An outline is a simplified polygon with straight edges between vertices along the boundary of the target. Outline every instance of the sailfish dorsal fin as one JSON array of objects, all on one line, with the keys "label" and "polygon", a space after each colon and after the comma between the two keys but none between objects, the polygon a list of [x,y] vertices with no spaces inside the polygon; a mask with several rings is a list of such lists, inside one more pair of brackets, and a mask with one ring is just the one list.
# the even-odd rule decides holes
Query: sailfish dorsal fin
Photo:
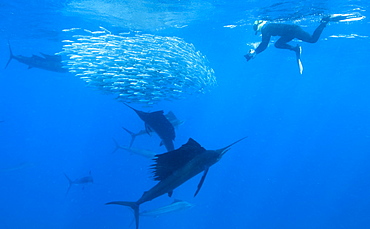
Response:
[{"label": "sailfish dorsal fin", "polygon": [[156,155],[154,159],[152,159],[156,162],[152,165],[154,176],[154,180],[160,181],[165,179],[178,169],[182,167],[190,161],[196,156],[206,151],[201,145],[191,138],[190,138],[187,143],[183,145],[178,149],[165,153]]}]

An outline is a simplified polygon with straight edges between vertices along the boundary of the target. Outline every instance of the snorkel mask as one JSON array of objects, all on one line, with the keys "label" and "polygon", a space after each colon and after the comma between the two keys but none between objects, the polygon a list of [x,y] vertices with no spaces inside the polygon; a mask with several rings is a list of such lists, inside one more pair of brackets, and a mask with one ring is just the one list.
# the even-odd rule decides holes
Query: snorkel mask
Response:
[{"label": "snorkel mask", "polygon": [[257,33],[261,31],[263,27],[267,22],[268,21],[260,20],[256,20],[253,25],[253,28],[255,32],[255,35],[257,35]]}]

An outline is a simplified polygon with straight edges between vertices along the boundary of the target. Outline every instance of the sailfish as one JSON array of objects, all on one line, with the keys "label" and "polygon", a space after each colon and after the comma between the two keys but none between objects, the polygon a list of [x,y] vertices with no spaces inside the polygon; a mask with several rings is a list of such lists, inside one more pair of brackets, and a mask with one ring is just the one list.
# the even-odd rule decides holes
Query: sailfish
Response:
[{"label": "sailfish", "polygon": [[50,71],[58,72],[63,73],[68,72],[68,69],[64,68],[63,68],[61,56],[55,55],[50,55],[42,53],[39,53],[43,56],[33,55],[30,57],[28,57],[20,55],[14,55],[10,46],[10,44],[8,44],[9,46],[9,50],[10,54],[9,59],[5,67],[6,69],[13,58],[21,63],[28,65],[28,68],[38,68]]},{"label": "sailfish", "polygon": [[219,161],[222,157],[230,148],[233,145],[244,139],[245,137],[223,148],[216,150],[207,150],[194,140],[190,138],[187,143],[183,145],[178,149],[165,153],[156,155],[154,160],[155,162],[152,166],[154,176],[154,180],[159,181],[156,185],[149,190],[143,193],[140,199],[135,202],[123,201],[114,201],[106,203],[107,205],[114,204],[131,207],[134,211],[136,225],[136,229],[139,229],[139,208],[141,204],[152,200],[167,193],[171,197],[174,189],[175,189],[193,177],[202,172],[204,173],[199,183],[194,196],[196,196],[200,190],[203,184],[210,167]]},{"label": "sailfish", "polygon": [[145,122],[145,128],[147,133],[153,132],[153,131],[157,133],[157,135],[162,139],[161,144],[165,145],[167,151],[172,151],[174,150],[174,146],[173,142],[175,138],[175,131],[173,126],[171,122],[167,119],[162,110],[153,112],[146,112],[134,109],[134,108],[126,104],[124,104],[136,112],[139,117]]},{"label": "sailfish", "polygon": [[[174,128],[175,128],[183,124],[184,122],[184,120],[180,120],[176,117],[172,111],[170,111],[166,114],[164,114],[165,118],[171,123]],[[135,133],[131,131],[124,127],[122,127],[125,131],[131,135],[131,139],[129,147],[131,147],[132,146],[134,141],[135,141],[136,137],[144,134],[148,134],[148,130],[144,129],[139,131],[140,132]]]}]

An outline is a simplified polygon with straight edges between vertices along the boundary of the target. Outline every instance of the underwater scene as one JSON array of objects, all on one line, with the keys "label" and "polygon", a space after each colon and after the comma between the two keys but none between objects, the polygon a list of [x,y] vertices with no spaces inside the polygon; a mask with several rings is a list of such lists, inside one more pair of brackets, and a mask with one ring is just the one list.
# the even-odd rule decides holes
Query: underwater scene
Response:
[{"label": "underwater scene", "polygon": [[190,229],[370,229],[370,88],[369,59],[370,47],[369,0],[310,0],[306,1],[280,0],[57,0],[0,0],[0,171],[0,229],[122,229]]}]

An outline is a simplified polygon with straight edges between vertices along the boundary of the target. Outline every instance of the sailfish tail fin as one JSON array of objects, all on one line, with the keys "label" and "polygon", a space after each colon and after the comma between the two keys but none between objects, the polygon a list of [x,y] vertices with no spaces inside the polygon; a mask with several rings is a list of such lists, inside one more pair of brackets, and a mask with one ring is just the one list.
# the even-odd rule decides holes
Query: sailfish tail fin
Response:
[{"label": "sailfish tail fin", "polygon": [[117,150],[122,149],[122,146],[120,145],[119,144],[113,137],[113,140],[115,144],[115,148],[112,152],[112,154],[116,152]]},{"label": "sailfish tail fin", "polygon": [[131,148],[131,146],[132,146],[135,139],[137,135],[138,134],[136,134],[129,130],[124,127],[122,127],[123,129],[131,135],[131,139],[129,147]]},{"label": "sailfish tail fin", "polygon": [[10,54],[9,59],[4,69],[6,69],[9,64],[13,58],[14,56],[12,52],[12,51],[9,41],[8,42],[9,50]]},{"label": "sailfish tail fin", "polygon": [[73,184],[73,181],[64,173],[65,176],[69,182],[69,184],[68,188],[66,192],[66,196],[67,195],[69,191]]},{"label": "sailfish tail fin", "polygon": [[137,202],[120,201],[112,201],[114,202],[109,202],[105,204],[107,205],[114,204],[118,205],[127,206],[133,209],[134,211],[136,225],[136,229],[140,228],[139,227],[139,204],[135,203]]}]

